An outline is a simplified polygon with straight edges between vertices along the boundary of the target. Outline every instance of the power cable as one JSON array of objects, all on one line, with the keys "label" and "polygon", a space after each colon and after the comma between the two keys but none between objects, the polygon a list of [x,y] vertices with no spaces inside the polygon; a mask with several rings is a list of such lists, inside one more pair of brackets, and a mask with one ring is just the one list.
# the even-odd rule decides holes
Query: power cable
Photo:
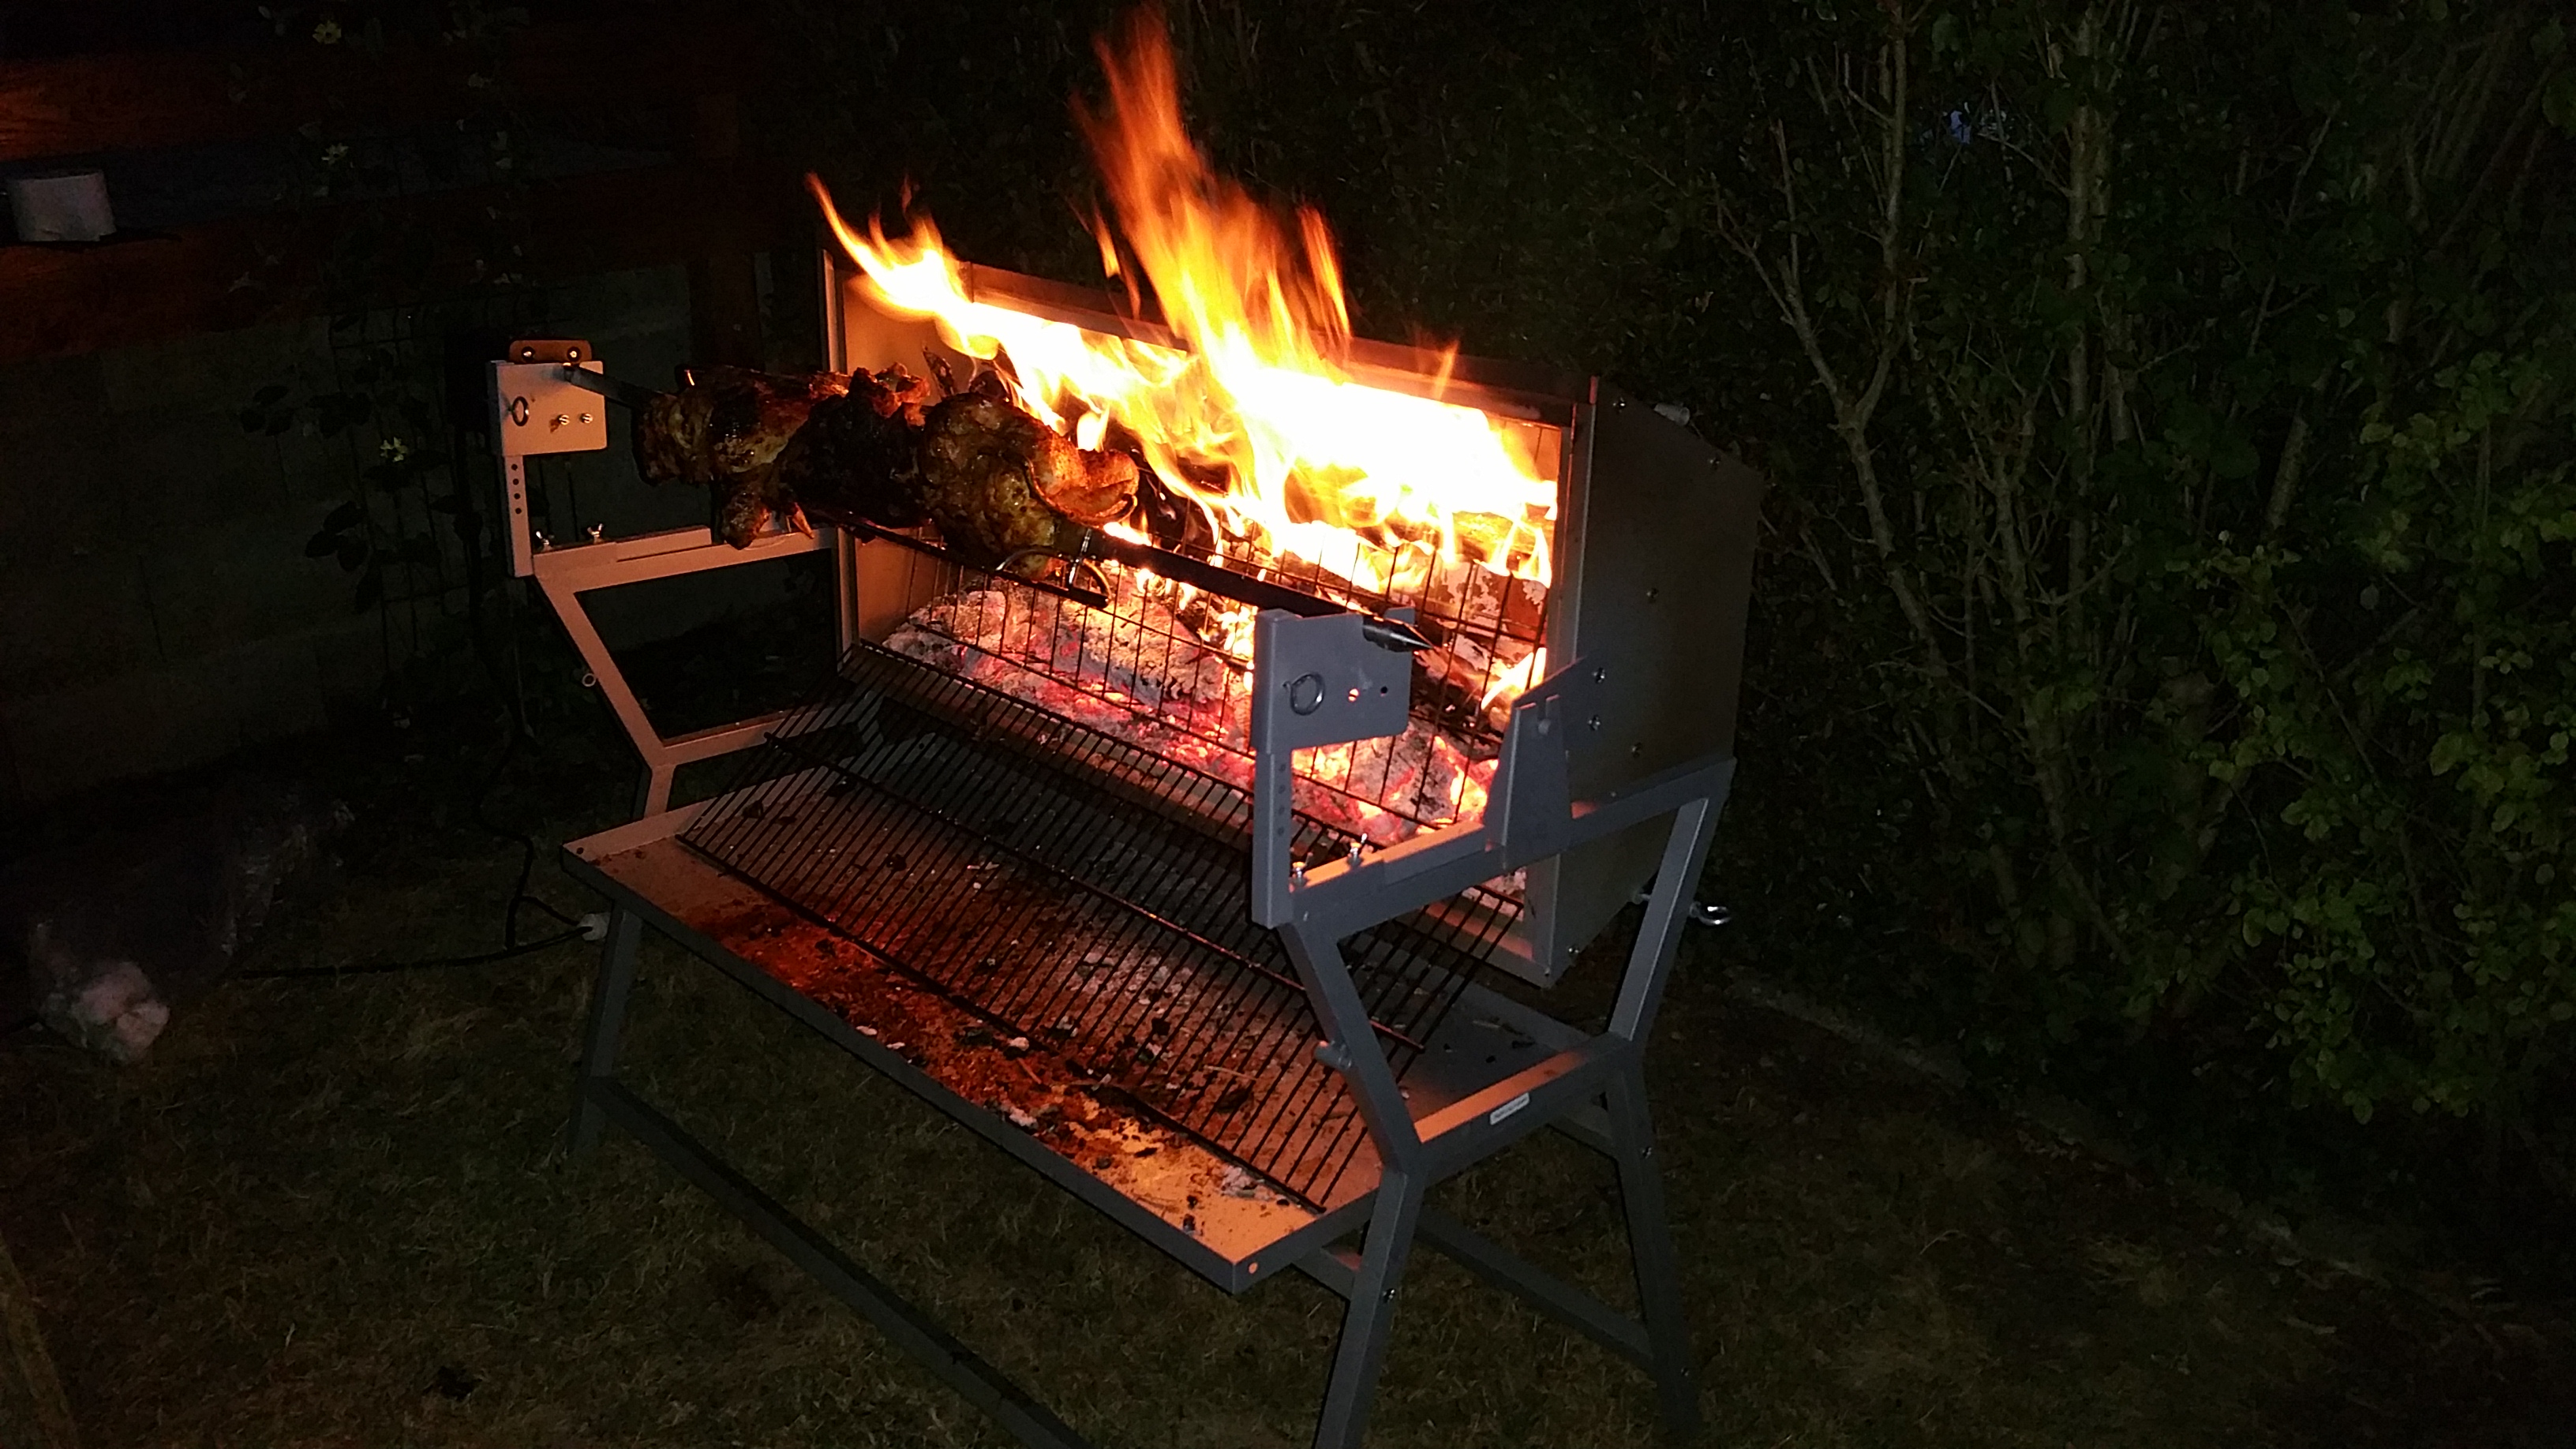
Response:
[{"label": "power cable", "polygon": [[577,925],[570,929],[539,940],[474,955],[314,967],[285,967],[232,973],[234,979],[260,980],[404,973],[416,970],[452,968],[489,964],[537,953],[582,937],[598,939],[588,925]]}]

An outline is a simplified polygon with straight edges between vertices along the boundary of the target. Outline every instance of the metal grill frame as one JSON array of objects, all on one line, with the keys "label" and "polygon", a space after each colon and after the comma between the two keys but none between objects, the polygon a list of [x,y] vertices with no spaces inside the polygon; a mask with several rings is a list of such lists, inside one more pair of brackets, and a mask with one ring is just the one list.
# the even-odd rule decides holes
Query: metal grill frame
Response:
[{"label": "metal grill frame", "polygon": [[[802,783],[820,791],[831,769],[778,777],[697,805],[661,811],[680,752],[636,716],[625,721],[648,765],[636,823],[566,845],[566,866],[616,905],[591,1002],[568,1140],[584,1156],[612,1120],[691,1179],[1025,1444],[1069,1448],[1084,1440],[617,1079],[616,1065],[645,929],[665,936],[1230,1292],[1293,1266],[1348,1302],[1314,1441],[1334,1449],[1360,1444],[1389,1337],[1397,1289],[1415,1243],[1426,1243],[1650,1372],[1667,1429],[1687,1439],[1700,1415],[1647,1109],[1642,1062],[1697,877],[1731,782],[1734,691],[1757,479],[1635,424],[1625,399],[1596,383],[1580,390],[1532,389],[1538,409],[1563,408],[1578,494],[1593,450],[1626,434],[1654,468],[1705,467],[1726,495],[1718,516],[1748,525],[1722,541],[1734,608],[1720,617],[1708,668],[1716,711],[1676,723],[1646,673],[1675,663],[1670,636],[1649,627],[1633,659],[1607,647],[1571,662],[1515,705],[1484,817],[1423,830],[1372,856],[1314,861],[1288,785],[1293,751],[1389,731],[1383,713],[1304,718],[1281,703],[1307,673],[1355,686],[1399,678],[1358,634],[1355,617],[1263,616],[1253,675],[1250,919],[1274,930],[1319,1029],[1313,1059],[1343,1081],[1367,1144],[1319,1203],[1281,1204],[1224,1243],[1098,1163],[1093,1171],[790,981],[775,944],[721,927],[725,874],[679,842],[695,821]],[[1408,1073],[1376,1023],[1344,943],[1518,868],[1535,880],[1619,841],[1631,857],[1642,840],[1654,878],[1605,1029],[1585,1033],[1472,983]],[[1636,1274],[1633,1317],[1545,1273],[1427,1203],[1431,1187],[1546,1127],[1605,1153],[1617,1169]],[[579,615],[582,590],[733,562],[703,530],[537,555],[534,570],[605,686],[615,664]],[[869,554],[899,545],[826,535],[837,560],[843,643],[876,637],[921,600],[886,587]],[[829,712],[810,709],[692,737],[690,759],[760,742],[828,757]],[[981,289],[1050,315],[1140,336],[1139,325],[1066,288],[979,270]],[[830,353],[845,365],[877,365],[848,337],[841,285],[826,261]],[[1609,614],[1598,587],[1552,598],[1549,639],[1572,638],[1575,610]],[[1482,391],[1496,411],[1514,407],[1507,385]],[[1465,1020],[1498,1034],[1458,1046]],[[1671,740],[1717,743],[1672,759]],[[1593,625],[1586,640],[1606,646],[1614,631]]]}]

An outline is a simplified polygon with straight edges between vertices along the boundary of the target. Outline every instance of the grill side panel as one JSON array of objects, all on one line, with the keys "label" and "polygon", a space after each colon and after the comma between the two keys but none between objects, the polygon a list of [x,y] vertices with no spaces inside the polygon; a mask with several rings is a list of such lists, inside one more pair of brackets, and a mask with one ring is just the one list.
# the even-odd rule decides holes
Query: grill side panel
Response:
[{"label": "grill side panel", "polygon": [[[1546,629],[1552,668],[1579,660],[1609,669],[1598,725],[1575,736],[1568,765],[1573,798],[1601,798],[1632,782],[1712,752],[1732,753],[1749,596],[1763,483],[1752,469],[1607,384],[1597,384],[1593,405],[1579,418],[1559,524],[1559,570]],[[1496,963],[1541,985],[1551,984],[1654,876],[1662,842],[1661,832],[1642,826],[1529,867],[1525,914]]]}]

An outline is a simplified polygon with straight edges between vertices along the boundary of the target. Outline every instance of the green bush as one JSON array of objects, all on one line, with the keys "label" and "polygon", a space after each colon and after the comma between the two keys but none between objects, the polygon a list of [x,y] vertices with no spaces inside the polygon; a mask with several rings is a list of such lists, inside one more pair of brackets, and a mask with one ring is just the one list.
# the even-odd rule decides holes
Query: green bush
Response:
[{"label": "green bush", "polygon": [[1819,24],[1812,61],[1775,68],[1732,164],[1711,164],[1698,216],[1741,262],[1810,365],[1817,416],[1804,448],[1839,447],[1839,473],[1801,470],[1808,505],[1843,524],[1819,548],[1886,593],[1896,617],[1854,623],[1877,663],[1949,880],[1988,925],[1988,996],[2055,1038],[2215,1011],[2257,1029],[2293,1099],[2333,1101],[2365,1121],[2384,1107],[2514,1116],[2564,1061],[2576,1004],[2576,896],[2562,870],[2568,735],[2576,713],[2576,509],[2565,385],[2576,321],[2567,257],[2575,89],[2559,20],[2540,7],[2422,5],[2365,15],[2331,4],[2207,11],[2117,5],[1882,9]]}]

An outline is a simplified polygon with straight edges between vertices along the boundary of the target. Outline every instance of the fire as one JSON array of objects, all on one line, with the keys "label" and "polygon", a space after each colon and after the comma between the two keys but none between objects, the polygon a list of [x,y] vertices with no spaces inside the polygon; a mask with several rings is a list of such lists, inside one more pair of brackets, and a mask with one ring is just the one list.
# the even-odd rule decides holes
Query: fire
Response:
[{"label": "fire", "polygon": [[1379,595],[1473,569],[1545,586],[1556,489],[1485,413],[1471,407],[1359,384],[1343,364],[1351,333],[1335,244],[1321,215],[1300,207],[1291,226],[1213,168],[1183,127],[1174,58],[1161,28],[1148,17],[1131,25],[1123,52],[1102,42],[1110,105],[1076,114],[1101,170],[1118,224],[1096,228],[1105,272],[1149,284],[1180,349],[1113,337],[969,299],[958,264],[926,216],[898,240],[873,219],[863,236],[843,222],[819,180],[808,179],[826,218],[886,310],[935,319],[948,345],[977,358],[1006,357],[1020,405],[1087,448],[1121,427],[1168,488],[1203,505],[1221,536],[1266,559],[1304,561]]}]

